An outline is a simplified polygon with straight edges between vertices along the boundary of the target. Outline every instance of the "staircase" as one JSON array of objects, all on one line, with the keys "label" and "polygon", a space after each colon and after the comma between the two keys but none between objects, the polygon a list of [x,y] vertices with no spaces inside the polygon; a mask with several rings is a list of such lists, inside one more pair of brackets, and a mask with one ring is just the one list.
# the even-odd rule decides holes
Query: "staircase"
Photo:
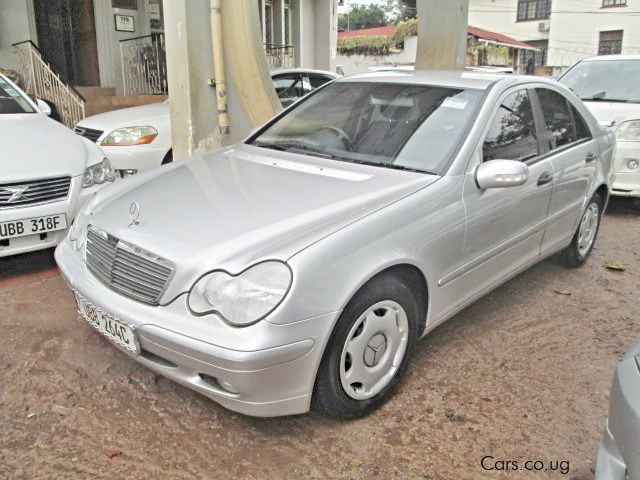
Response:
[{"label": "staircase", "polygon": [[166,97],[163,95],[133,95],[117,96],[115,92],[115,88],[107,87],[74,87],[85,98],[85,113],[86,117],[114,110],[160,102]]}]

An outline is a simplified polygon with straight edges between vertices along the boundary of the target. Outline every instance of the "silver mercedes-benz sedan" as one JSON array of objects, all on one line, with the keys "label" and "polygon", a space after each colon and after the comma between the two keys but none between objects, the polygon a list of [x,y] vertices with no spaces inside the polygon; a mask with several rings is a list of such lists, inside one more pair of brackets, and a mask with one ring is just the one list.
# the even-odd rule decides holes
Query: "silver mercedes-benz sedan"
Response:
[{"label": "silver mercedes-benz sedan", "polygon": [[73,290],[82,316],[109,340],[140,363],[241,413],[260,416],[295,414],[314,409],[345,418],[366,414],[390,397],[404,371],[417,339],[502,282],[557,251],[571,267],[582,265],[592,249],[610,192],[614,139],[567,88],[543,78],[453,72],[389,72],[349,77],[330,82],[280,114],[242,143],[136,176],[102,190],[82,211],[55,255],[62,272]]}]

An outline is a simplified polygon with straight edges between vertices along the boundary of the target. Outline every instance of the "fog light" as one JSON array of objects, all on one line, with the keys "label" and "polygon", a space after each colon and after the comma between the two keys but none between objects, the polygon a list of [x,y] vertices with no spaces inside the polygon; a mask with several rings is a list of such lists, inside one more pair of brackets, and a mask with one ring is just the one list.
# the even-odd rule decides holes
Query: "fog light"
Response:
[{"label": "fog light", "polygon": [[120,174],[121,178],[125,178],[137,174],[137,169],[120,169],[116,171]]},{"label": "fog light", "polygon": [[238,394],[239,393],[232,384],[223,380],[218,379],[218,382],[221,387],[225,390],[229,392],[234,394]]},{"label": "fog light", "polygon": [[628,159],[626,163],[627,167],[631,170],[634,170],[638,168],[639,164],[638,160],[634,159]]}]

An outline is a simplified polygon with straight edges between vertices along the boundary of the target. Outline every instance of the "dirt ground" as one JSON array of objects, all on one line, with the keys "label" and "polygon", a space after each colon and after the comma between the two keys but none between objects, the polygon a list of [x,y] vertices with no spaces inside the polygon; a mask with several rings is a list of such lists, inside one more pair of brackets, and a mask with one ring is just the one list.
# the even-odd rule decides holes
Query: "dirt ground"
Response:
[{"label": "dirt ground", "polygon": [[[609,386],[615,365],[640,331],[640,214],[629,209],[627,202],[615,201],[605,217],[593,255],[582,269],[566,270],[551,259],[518,276],[437,329],[419,344],[397,396],[368,418],[340,422],[314,414],[274,419],[255,419],[230,412],[219,405],[144,368],[114,348],[78,317],[72,296],[53,267],[52,251],[0,260],[0,478],[374,478],[467,479],[484,478],[593,478],[597,447],[608,409]],[[623,263],[628,269],[619,273],[602,267],[607,259]],[[518,470],[503,470],[506,461],[517,462]],[[538,473],[525,468],[543,468]]]}]

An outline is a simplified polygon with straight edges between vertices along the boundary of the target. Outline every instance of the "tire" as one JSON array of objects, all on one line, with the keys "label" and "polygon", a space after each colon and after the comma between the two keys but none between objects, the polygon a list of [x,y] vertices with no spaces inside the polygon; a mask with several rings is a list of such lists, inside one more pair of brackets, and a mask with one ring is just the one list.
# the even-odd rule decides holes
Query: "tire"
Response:
[{"label": "tire", "polygon": [[598,193],[594,193],[582,215],[576,231],[570,245],[563,250],[560,255],[562,260],[565,265],[571,268],[576,268],[583,265],[591,252],[595,243],[597,236],[603,211],[603,201]]},{"label": "tire", "polygon": [[414,294],[402,278],[392,274],[383,274],[369,282],[349,302],[340,317],[327,344],[319,369],[312,398],[312,409],[339,418],[353,418],[366,415],[380,406],[394,393],[405,370],[418,336],[420,309]]}]

